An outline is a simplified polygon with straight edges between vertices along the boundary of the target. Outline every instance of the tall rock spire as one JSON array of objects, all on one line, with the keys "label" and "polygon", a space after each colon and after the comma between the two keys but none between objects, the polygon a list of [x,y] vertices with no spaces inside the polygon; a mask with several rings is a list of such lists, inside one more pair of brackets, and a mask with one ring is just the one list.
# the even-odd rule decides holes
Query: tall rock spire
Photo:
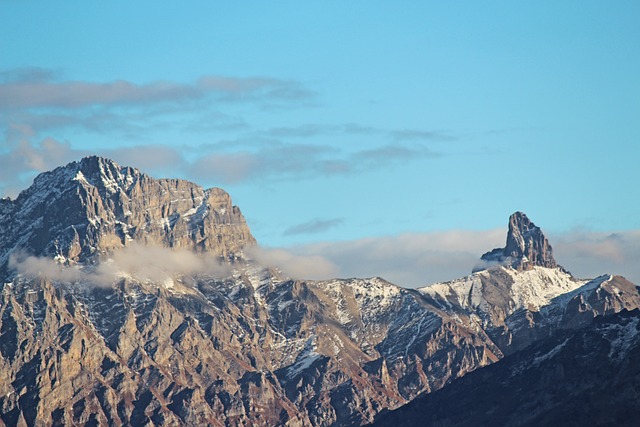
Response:
[{"label": "tall rock spire", "polygon": [[560,267],[554,259],[551,246],[540,228],[533,223],[523,212],[516,212],[509,217],[509,228],[505,247],[495,249],[482,255],[481,260],[490,263],[497,263],[510,266],[518,270],[527,270],[537,266],[552,268],[556,268]]}]

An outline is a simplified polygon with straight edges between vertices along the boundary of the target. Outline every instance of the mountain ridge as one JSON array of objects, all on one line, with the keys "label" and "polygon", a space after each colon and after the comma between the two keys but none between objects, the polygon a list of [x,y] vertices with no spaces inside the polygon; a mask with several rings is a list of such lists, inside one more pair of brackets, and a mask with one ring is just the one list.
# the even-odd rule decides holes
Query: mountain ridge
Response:
[{"label": "mountain ridge", "polygon": [[[135,244],[156,244],[177,256],[180,249],[213,255],[230,267],[223,277],[182,269],[161,279],[122,272],[101,286],[69,276],[26,275],[11,269],[0,270],[0,420],[9,425],[233,425],[349,426],[372,422],[381,409],[398,407],[425,393],[434,392],[479,369],[546,338],[552,331],[579,329],[598,316],[640,307],[639,288],[620,277],[607,275],[590,281],[575,279],[562,268],[535,264],[554,262],[546,236],[521,213],[510,232],[520,252],[509,250],[509,263],[494,264],[467,277],[417,290],[403,288],[381,279],[293,280],[244,256],[243,249],[256,244],[240,212],[223,190],[207,190],[182,180],[159,180],[94,156],[41,175],[14,201],[0,201],[0,252],[4,257],[24,243],[24,249],[66,268],[107,265]],[[71,230],[76,230],[71,239],[62,239]]]},{"label": "mountain ridge", "polygon": [[15,200],[3,199],[0,222],[0,262],[6,263],[10,251],[20,249],[37,256],[57,257],[63,261],[73,263],[84,262],[124,246],[130,241],[173,247],[185,247],[193,250],[213,252],[222,259],[232,261],[240,258],[244,247],[252,246],[256,243],[238,207],[232,205],[230,196],[220,188],[204,189],[189,181],[174,179],[154,179],[134,168],[120,166],[113,161],[95,156],[90,156],[36,176],[32,186],[20,193]]},{"label": "mountain ridge", "polygon": [[640,376],[637,366],[640,359],[640,311],[636,309],[596,318],[589,324],[575,330],[561,330],[491,366],[476,371],[431,395],[423,395],[397,410],[381,414],[371,426],[469,426],[495,424],[506,426],[528,426],[551,425],[578,426],[588,425],[601,426],[635,426],[640,410],[637,405],[638,395],[636,386]]}]

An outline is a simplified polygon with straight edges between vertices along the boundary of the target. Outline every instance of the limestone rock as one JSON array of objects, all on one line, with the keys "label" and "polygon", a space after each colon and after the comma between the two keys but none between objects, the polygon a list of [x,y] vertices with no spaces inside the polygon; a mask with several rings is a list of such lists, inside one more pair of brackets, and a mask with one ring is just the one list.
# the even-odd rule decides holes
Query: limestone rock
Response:
[{"label": "limestone rock", "polygon": [[[205,189],[184,180],[157,179],[99,157],[90,157],[43,174],[15,200],[0,200],[0,425],[78,425],[349,426],[370,423],[381,410],[397,408],[424,393],[431,393],[556,331],[582,327],[594,317],[640,306],[639,288],[620,277],[607,275],[590,281],[579,281],[552,264],[551,247],[539,230],[522,215],[514,216],[503,255],[514,263],[478,272],[465,278],[419,290],[404,289],[379,278],[315,281],[293,280],[243,257],[243,249],[255,243],[241,213],[222,189]],[[21,249],[35,255],[57,259],[59,269],[92,268],[133,241],[209,253],[228,262],[229,274],[223,277],[181,271],[164,281],[143,280],[124,272],[114,283],[98,285],[82,276],[41,276],[13,271],[6,262],[11,251]]]},{"label": "limestone rock", "polygon": [[420,397],[403,407],[380,416],[373,425],[378,427],[441,426],[477,426],[481,425],[526,426],[558,425],[567,426],[597,425],[602,426],[635,426],[640,415],[638,384],[640,380],[640,310],[629,312],[625,311],[596,319],[576,330],[563,330],[555,331],[535,344],[487,368],[478,370],[438,392]]},{"label": "limestone rock", "polygon": [[523,212],[516,212],[510,216],[507,238],[505,247],[495,249],[482,255],[481,260],[490,264],[508,265],[517,270],[523,270],[530,269],[535,266],[550,268],[554,268],[559,267],[553,256],[552,248],[547,239],[540,228],[535,225]]},{"label": "limestone rock", "polygon": [[72,263],[83,262],[122,247],[133,241],[175,248],[187,248],[202,252],[209,252],[227,261],[240,259],[244,247],[254,245],[255,241],[238,207],[232,205],[229,195],[220,188],[204,189],[193,183],[178,179],[154,179],[132,167],[122,167],[110,160],[93,156],[39,175],[30,188],[20,193],[16,200],[3,199],[0,205],[0,263],[6,263],[9,252],[19,249],[33,255],[57,257]]}]

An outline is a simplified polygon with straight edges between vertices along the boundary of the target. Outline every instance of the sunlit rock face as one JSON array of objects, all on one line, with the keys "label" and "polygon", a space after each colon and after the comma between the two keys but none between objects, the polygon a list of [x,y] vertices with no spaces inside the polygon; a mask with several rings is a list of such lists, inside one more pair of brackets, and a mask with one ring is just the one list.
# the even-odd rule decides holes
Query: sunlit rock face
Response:
[{"label": "sunlit rock face", "polygon": [[23,192],[13,201],[4,199],[0,211],[0,260],[6,261],[10,251],[18,248],[31,254],[55,257],[73,262],[81,262],[124,246],[132,241],[175,248],[185,248],[213,253],[222,259],[232,261],[241,257],[243,248],[254,245],[255,241],[238,207],[232,205],[231,199],[225,191],[219,188],[205,189],[191,182],[177,179],[154,179],[132,167],[122,167],[110,160],[98,157],[88,157],[38,176],[31,187]]},{"label": "sunlit rock face", "polygon": [[498,248],[486,253],[482,255],[481,260],[487,263],[509,266],[517,270],[523,270],[530,269],[536,266],[550,268],[559,268],[553,256],[552,248],[547,239],[540,228],[535,225],[523,212],[516,212],[510,216],[506,244],[505,248]]},{"label": "sunlit rock face", "polygon": [[506,243],[517,242],[507,257],[532,259],[533,266],[498,264],[458,280],[416,290],[402,288],[380,278],[313,281],[287,279],[277,270],[256,264],[247,254],[255,242],[240,212],[222,189],[204,189],[188,181],[151,178],[139,171],[96,156],[42,174],[15,200],[0,200],[0,284],[0,419],[7,425],[108,425],[343,426],[370,423],[380,411],[401,406],[425,392],[430,393],[543,337],[552,330],[580,327],[595,316],[640,306],[637,288],[622,278],[608,275],[592,280],[578,280],[552,263],[551,246],[523,214],[517,217]]}]

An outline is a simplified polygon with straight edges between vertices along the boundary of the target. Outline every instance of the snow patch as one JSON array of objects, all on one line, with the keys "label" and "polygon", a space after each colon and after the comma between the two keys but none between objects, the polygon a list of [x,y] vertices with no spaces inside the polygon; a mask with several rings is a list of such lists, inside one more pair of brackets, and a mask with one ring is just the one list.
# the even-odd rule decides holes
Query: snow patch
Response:
[{"label": "snow patch", "polygon": [[538,366],[544,361],[550,359],[560,352],[564,347],[569,340],[570,339],[565,339],[564,342],[563,342],[552,349],[548,352],[542,355],[535,357],[531,364],[534,366]]},{"label": "snow patch", "polygon": [[[509,291],[509,297],[514,301],[509,310],[508,315],[522,308],[535,311],[550,304],[554,298],[575,290],[588,283],[588,280],[577,280],[563,270],[535,266],[532,270],[517,271],[512,268],[499,267],[509,275],[513,282]],[[419,289],[422,293],[430,296],[437,300],[453,302],[466,309],[479,309],[483,311],[491,307],[486,300],[482,288],[482,277],[489,278],[491,270],[484,270],[454,281],[439,283]]]},{"label": "snow patch", "polygon": [[310,367],[314,362],[323,356],[315,351],[317,347],[315,343],[316,339],[316,335],[312,335],[307,341],[304,349],[297,357],[295,362],[291,366],[287,368],[286,373],[287,377],[290,379],[294,378]]},{"label": "snow patch", "polygon": [[614,336],[611,342],[611,348],[608,356],[611,360],[620,361],[625,357],[628,351],[635,342],[638,334],[638,326],[640,319],[638,318],[633,318],[625,325],[609,325],[608,331]]}]

